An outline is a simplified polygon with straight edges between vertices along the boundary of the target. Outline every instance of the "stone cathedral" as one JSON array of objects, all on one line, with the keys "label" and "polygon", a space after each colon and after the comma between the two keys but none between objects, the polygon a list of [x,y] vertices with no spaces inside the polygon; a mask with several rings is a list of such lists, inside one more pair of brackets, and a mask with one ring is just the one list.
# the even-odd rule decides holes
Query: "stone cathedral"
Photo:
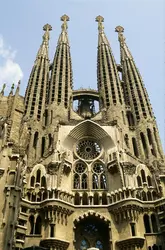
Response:
[{"label": "stone cathedral", "polygon": [[123,34],[124,28],[120,26],[116,26],[120,48],[120,64],[116,63],[110,44],[104,31],[103,17],[97,15],[98,31],[97,64],[97,89],[84,88],[78,89],[73,89],[72,64],[68,34],[68,16],[64,14],[61,18],[62,25],[53,61],[49,61],[49,32],[53,29],[49,24],[45,24],[42,42],[33,65],[24,97],[19,94],[20,81],[14,91],[14,84],[8,96],[4,95],[5,83],[0,93],[0,236],[0,250],[92,250],[165,250],[165,160],[156,122],[145,86]]}]

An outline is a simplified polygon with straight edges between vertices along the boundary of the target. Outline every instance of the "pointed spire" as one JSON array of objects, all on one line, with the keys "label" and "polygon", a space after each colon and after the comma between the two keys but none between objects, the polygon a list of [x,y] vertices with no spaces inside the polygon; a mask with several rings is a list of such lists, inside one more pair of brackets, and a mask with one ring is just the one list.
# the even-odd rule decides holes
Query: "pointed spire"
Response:
[{"label": "pointed spire", "polygon": [[39,121],[43,116],[44,111],[45,107],[46,97],[46,92],[48,87],[49,81],[49,57],[48,53],[49,45],[49,31],[53,29],[52,28],[51,25],[47,24],[45,25],[44,25],[43,29],[45,32],[43,36],[43,40],[41,45],[38,51],[34,65],[31,72],[28,85],[25,96],[25,115]]},{"label": "pointed spire", "polygon": [[[50,91],[47,92],[50,93],[48,97],[49,101],[49,103],[56,103],[56,107],[59,105],[63,106],[66,110],[69,106],[70,98],[72,94],[72,66],[71,59],[69,42],[67,30],[68,26],[67,22],[70,20],[68,16],[66,14],[61,17],[61,21],[63,22],[61,27],[62,29],[61,33],[58,40],[57,47],[54,58],[52,66],[51,78],[50,83]],[[60,114],[61,116],[61,111]]]},{"label": "pointed spire", "polygon": [[48,57],[48,50],[49,36],[50,38],[49,34],[49,30],[50,31],[52,30],[52,26],[48,24],[47,24],[43,26],[43,29],[45,32],[42,38],[43,38],[43,40],[39,50],[37,54],[36,60],[40,57]]},{"label": "pointed spire", "polygon": [[133,109],[133,113],[135,114],[137,122],[139,122],[141,119],[149,117],[153,117],[153,114],[151,106],[146,89],[145,89],[142,78],[139,72],[138,68],[137,68],[132,55],[126,43],[126,40],[123,34],[124,30],[125,29],[121,26],[117,26],[115,29],[116,32],[118,32],[118,38],[120,45],[121,61],[121,65],[123,69],[123,76],[125,92],[130,94],[127,97],[128,102],[129,102]]},{"label": "pointed spire", "polygon": [[104,29],[103,23],[104,19],[102,16],[97,16],[95,20],[98,22],[98,32],[99,30],[98,39],[98,49],[97,68],[98,90],[100,94],[100,100],[101,106],[107,108],[111,107],[108,112],[109,112],[109,119],[111,120],[116,119],[115,116],[117,117],[121,111],[122,110],[117,110],[120,112],[114,112],[115,109],[123,104],[123,96],[121,86],[121,84],[118,72],[116,63],[111,49],[110,44],[105,34]]},{"label": "pointed spire", "polygon": [[5,82],[2,87],[2,89],[0,93],[1,97],[2,96],[4,95],[4,91],[6,86]]},{"label": "pointed spire", "polygon": [[109,42],[104,32],[104,24],[103,26],[104,19],[103,17],[99,15],[99,16],[96,17],[95,21],[98,22],[98,30],[99,32],[98,45],[99,46],[103,43],[109,46],[110,46],[109,43]]},{"label": "pointed spire", "polygon": [[68,17],[65,13],[61,18],[62,23],[63,22],[61,26],[61,34],[58,41],[58,45],[62,44],[60,43],[64,43],[68,45],[69,45],[69,41],[67,32],[68,26],[67,22],[70,21],[69,15]]}]

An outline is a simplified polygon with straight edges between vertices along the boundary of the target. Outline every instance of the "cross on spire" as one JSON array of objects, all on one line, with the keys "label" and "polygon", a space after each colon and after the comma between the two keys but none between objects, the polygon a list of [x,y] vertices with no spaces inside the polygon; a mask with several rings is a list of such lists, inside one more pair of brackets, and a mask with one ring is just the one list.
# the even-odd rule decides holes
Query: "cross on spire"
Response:
[{"label": "cross on spire", "polygon": [[104,19],[103,17],[99,15],[99,16],[96,17],[95,21],[98,22],[98,29],[99,31],[103,31],[104,27],[103,25]]},{"label": "cross on spire", "polygon": [[69,15],[68,17],[65,13],[61,18],[61,21],[63,21],[63,23],[61,27],[62,27],[62,30],[67,30],[68,26],[67,27],[67,22],[70,21]]}]

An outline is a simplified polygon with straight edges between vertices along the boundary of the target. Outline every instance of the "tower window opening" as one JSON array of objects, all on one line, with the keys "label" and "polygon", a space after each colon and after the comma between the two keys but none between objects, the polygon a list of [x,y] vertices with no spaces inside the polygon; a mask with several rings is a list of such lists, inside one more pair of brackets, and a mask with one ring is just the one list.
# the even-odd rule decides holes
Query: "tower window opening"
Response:
[{"label": "tower window opening", "polygon": [[34,187],[35,181],[35,177],[33,176],[32,175],[31,180],[30,186],[33,187]]},{"label": "tower window opening", "polygon": [[32,214],[29,218],[30,226],[30,234],[34,234],[34,216]]},{"label": "tower window opening", "polygon": [[94,205],[99,205],[99,195],[96,191],[94,194]]},{"label": "tower window opening", "polygon": [[38,139],[38,132],[36,131],[34,135],[33,146],[36,150]]},{"label": "tower window opening", "polygon": [[132,113],[129,111],[128,110],[127,115],[128,124],[131,128],[131,126],[135,126],[134,118]]},{"label": "tower window opening", "polygon": [[41,170],[39,169],[38,168],[36,175],[36,182],[39,183],[40,183],[41,174]]},{"label": "tower window opening", "polygon": [[146,234],[147,233],[151,233],[151,229],[150,224],[149,217],[146,213],[143,218],[145,229]]},{"label": "tower window opening", "polygon": [[147,176],[147,182],[149,187],[153,186],[152,185],[152,180],[150,176]]},{"label": "tower window opening", "polygon": [[42,221],[40,216],[38,216],[36,220],[35,229],[35,234],[41,234]]},{"label": "tower window opening", "polygon": [[132,236],[136,236],[135,225],[135,223],[130,223],[131,231]]},{"label": "tower window opening", "polygon": [[151,217],[152,228],[154,233],[158,232],[158,229],[157,222],[155,214],[152,214]]},{"label": "tower window opening", "polygon": [[75,193],[74,202],[75,205],[80,205],[80,197],[79,193]]},{"label": "tower window opening", "polygon": [[41,187],[46,187],[46,180],[45,176],[42,176],[41,181]]},{"label": "tower window opening", "polygon": [[137,176],[137,181],[138,187],[141,187],[142,185],[141,177],[139,176]]},{"label": "tower window opening", "polygon": [[45,126],[49,125],[48,124],[48,110],[45,110]]},{"label": "tower window opening", "polygon": [[82,198],[82,204],[84,205],[88,205],[88,194],[85,192],[84,191]]},{"label": "tower window opening", "polygon": [[54,237],[54,224],[53,224],[51,225],[50,226],[50,237]]},{"label": "tower window opening", "polygon": [[146,177],[145,172],[142,168],[141,173],[142,181],[143,183],[146,182]]}]

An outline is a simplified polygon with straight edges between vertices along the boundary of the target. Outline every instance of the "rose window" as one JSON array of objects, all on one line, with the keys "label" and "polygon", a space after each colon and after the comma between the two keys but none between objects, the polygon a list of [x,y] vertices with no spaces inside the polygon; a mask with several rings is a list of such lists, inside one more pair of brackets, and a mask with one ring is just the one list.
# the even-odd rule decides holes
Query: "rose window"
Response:
[{"label": "rose window", "polygon": [[81,140],[77,145],[76,150],[77,155],[82,158],[86,160],[91,160],[96,158],[100,155],[101,151],[101,148],[99,144],[95,141],[91,139],[85,139]]}]

